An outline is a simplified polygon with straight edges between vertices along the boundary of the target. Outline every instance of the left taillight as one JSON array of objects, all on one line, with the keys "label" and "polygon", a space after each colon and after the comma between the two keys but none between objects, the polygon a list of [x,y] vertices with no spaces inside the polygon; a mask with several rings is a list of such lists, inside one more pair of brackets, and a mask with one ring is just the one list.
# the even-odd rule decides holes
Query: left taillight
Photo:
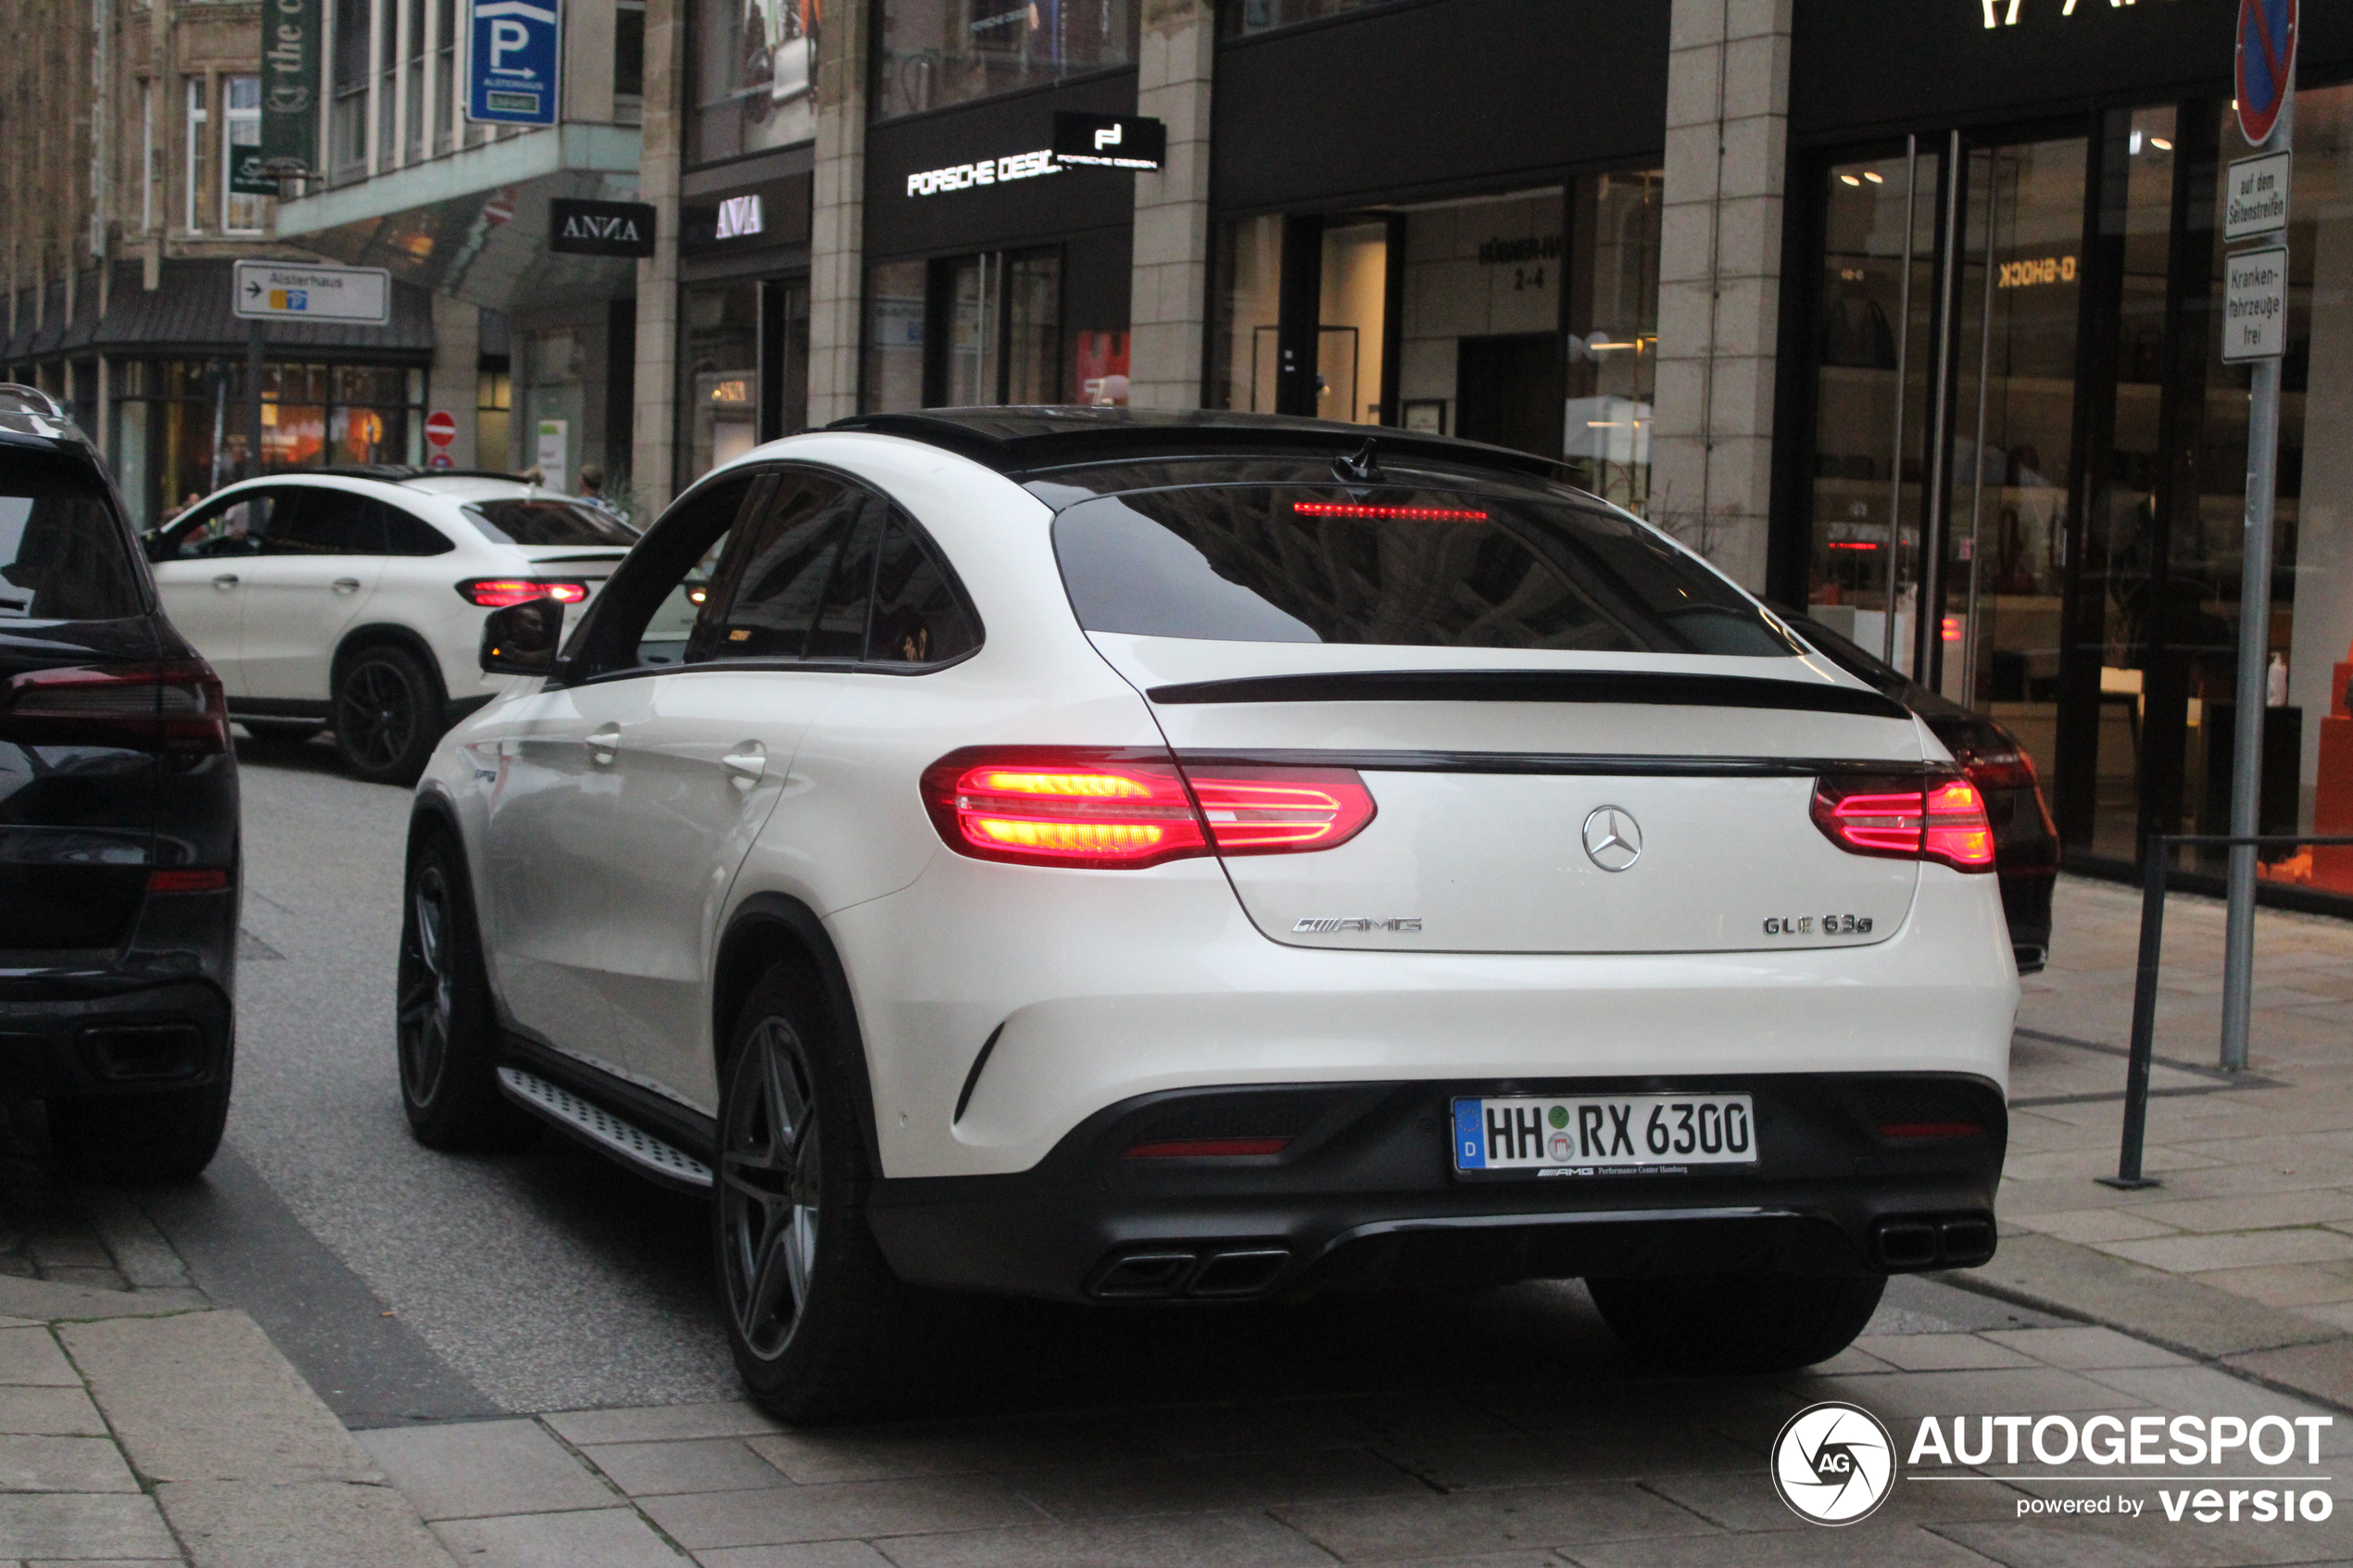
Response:
[{"label": "left taillight", "polygon": [[1017,863],[1101,870],[1139,869],[1190,856],[1292,853],[1331,847],[1355,835],[1375,815],[1374,800],[1359,776],[1348,770],[1178,765],[1167,753],[1013,747],[966,750],[942,759],[923,774],[922,796],[937,829],[950,847],[976,858]]},{"label": "left taillight", "polygon": [[1932,860],[1966,872],[1990,872],[1995,863],[1994,837],[1980,790],[1966,779],[1946,773],[1924,776],[1829,776],[1818,781],[1811,811],[1818,827],[1840,847],[1857,854]]},{"label": "left taillight", "polygon": [[170,752],[193,755],[220,754],[230,748],[223,687],[210,667],[200,659],[97,667],[70,667],[20,672],[0,689],[0,716],[36,742],[53,736],[60,743],[97,733]]},{"label": "left taillight", "polygon": [[515,578],[467,580],[454,585],[460,596],[474,605],[489,608],[501,608],[540,598],[552,598],[564,605],[580,604],[589,594],[586,583],[575,580]]}]

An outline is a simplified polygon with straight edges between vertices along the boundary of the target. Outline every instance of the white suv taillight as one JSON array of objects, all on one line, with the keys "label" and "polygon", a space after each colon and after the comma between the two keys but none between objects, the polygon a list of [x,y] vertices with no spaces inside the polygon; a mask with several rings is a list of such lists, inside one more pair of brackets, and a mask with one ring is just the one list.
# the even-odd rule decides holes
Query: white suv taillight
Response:
[{"label": "white suv taillight", "polygon": [[221,684],[208,664],[198,659],[99,667],[70,667],[23,671],[0,687],[0,717],[15,726],[57,733],[60,738],[94,730],[118,734],[135,744],[178,754],[218,754],[229,751],[228,719]]},{"label": "white suv taillight", "polygon": [[1966,779],[1946,773],[1923,776],[1828,776],[1818,780],[1812,806],[1813,820],[1831,841],[1851,853],[1932,860],[1967,872],[1987,872],[1994,868],[1994,836],[1979,790]]},{"label": "white suv taillight", "polygon": [[1347,769],[1179,765],[1169,754],[1092,748],[971,748],[943,758],[922,775],[922,795],[936,827],[948,847],[978,859],[1084,869],[1139,869],[1190,856],[1292,853],[1333,847],[1356,834],[1375,816],[1376,805],[1359,775]]},{"label": "white suv taillight", "polygon": [[589,595],[585,582],[566,579],[512,578],[467,580],[454,585],[460,596],[478,607],[499,608],[540,598],[553,598],[565,605],[579,604]]}]

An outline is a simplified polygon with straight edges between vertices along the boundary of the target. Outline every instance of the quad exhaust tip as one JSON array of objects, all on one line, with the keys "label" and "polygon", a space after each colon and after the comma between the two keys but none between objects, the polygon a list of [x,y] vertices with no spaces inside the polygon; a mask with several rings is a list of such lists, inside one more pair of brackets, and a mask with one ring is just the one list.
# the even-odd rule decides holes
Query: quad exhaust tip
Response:
[{"label": "quad exhaust tip", "polygon": [[1891,1272],[1979,1266],[1992,1259],[1996,1248],[1996,1230],[1991,1215],[1976,1214],[1957,1216],[1901,1216],[1880,1221],[1872,1235],[1878,1265]]},{"label": "quad exhaust tip", "polygon": [[1098,1299],[1234,1298],[1261,1295],[1280,1274],[1290,1258],[1288,1246],[1190,1246],[1180,1244],[1129,1251],[1114,1257],[1098,1269],[1086,1292]]}]

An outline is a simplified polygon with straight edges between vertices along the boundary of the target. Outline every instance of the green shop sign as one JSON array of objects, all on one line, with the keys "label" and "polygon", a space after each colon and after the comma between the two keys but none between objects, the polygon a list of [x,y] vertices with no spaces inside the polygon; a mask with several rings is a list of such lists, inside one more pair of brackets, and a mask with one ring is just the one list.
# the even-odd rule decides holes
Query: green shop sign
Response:
[{"label": "green shop sign", "polygon": [[240,157],[232,170],[232,189],[275,194],[279,177],[311,172],[318,144],[322,0],[262,0],[262,56],[261,138],[257,156]]}]

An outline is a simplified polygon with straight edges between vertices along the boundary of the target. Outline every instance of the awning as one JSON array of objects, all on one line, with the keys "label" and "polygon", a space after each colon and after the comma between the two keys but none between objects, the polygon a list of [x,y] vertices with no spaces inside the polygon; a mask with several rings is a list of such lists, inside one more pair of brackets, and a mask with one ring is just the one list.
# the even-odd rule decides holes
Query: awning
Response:
[{"label": "awning", "polygon": [[[96,272],[77,279],[74,319],[66,320],[63,282],[50,284],[47,310],[40,326],[34,327],[29,290],[19,296],[17,332],[9,336],[0,357],[16,361],[105,352],[108,357],[204,358],[244,355],[250,323],[233,314],[233,260],[165,261],[157,290],[144,290],[138,263],[116,264],[105,316],[100,317]],[[365,358],[429,361],[434,345],[430,297],[426,290],[395,280],[390,323],[381,327],[347,323],[264,322],[262,336],[266,353],[281,360],[301,351],[344,360]]]}]

